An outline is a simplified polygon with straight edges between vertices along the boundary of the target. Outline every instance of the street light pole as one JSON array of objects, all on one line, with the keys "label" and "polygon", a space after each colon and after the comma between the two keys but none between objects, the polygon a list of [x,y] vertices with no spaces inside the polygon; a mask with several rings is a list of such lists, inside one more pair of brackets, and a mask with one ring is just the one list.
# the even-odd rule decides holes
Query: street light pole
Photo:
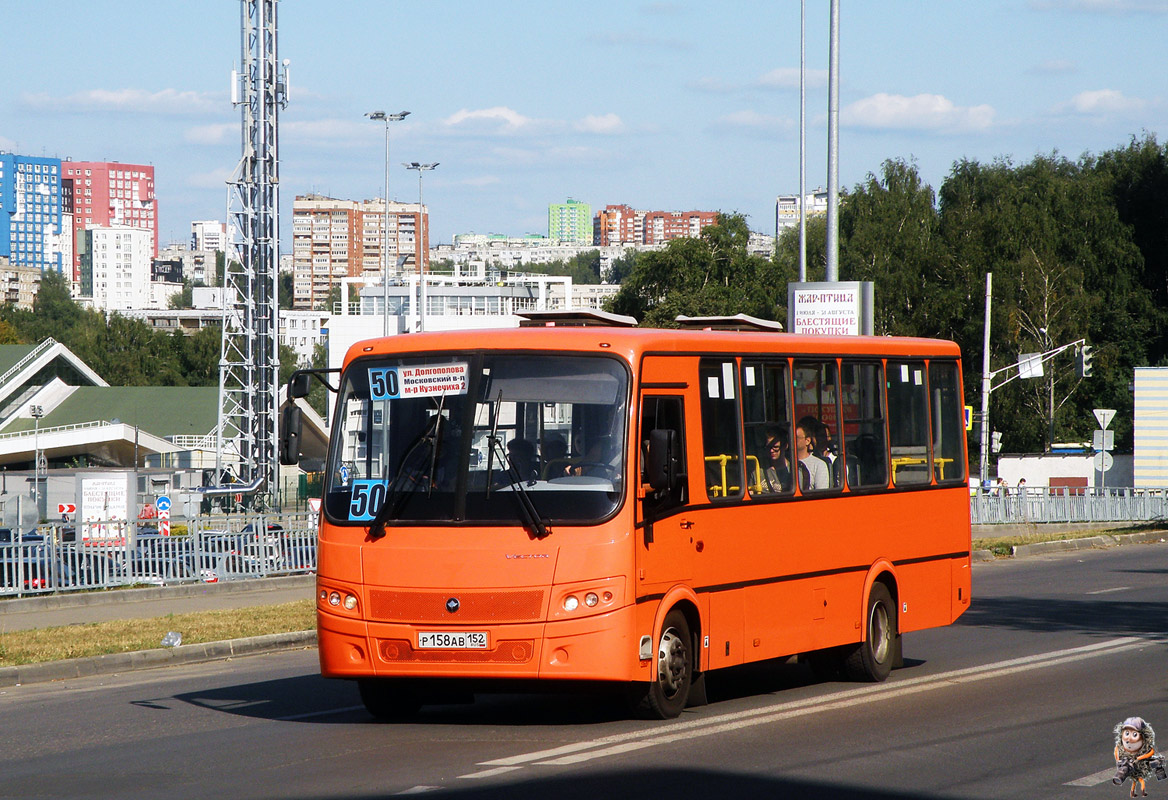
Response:
[{"label": "street light pole", "polygon": [[43,415],[43,406],[35,404],[29,406],[29,413],[34,419],[34,504],[37,511],[38,523],[40,518],[40,460],[39,437],[39,420]]},{"label": "street light pole", "polygon": [[424,332],[425,328],[426,304],[426,278],[423,266],[428,239],[424,234],[422,179],[425,171],[432,170],[439,166],[439,162],[427,163],[411,162],[407,163],[403,162],[403,166],[409,169],[418,171],[419,183],[419,205],[416,238],[417,255],[416,259],[421,291],[421,308],[419,318],[419,332]]},{"label": "street light pole", "polygon": [[[365,115],[373,121],[385,121],[385,194],[382,266],[383,303],[383,336],[389,337],[389,308],[388,297],[389,261],[389,229],[390,223],[389,194],[390,154],[389,122],[402,120],[412,112],[406,111],[394,114],[388,114],[383,111],[373,111]],[[347,302],[347,298],[342,298],[343,302]]]}]

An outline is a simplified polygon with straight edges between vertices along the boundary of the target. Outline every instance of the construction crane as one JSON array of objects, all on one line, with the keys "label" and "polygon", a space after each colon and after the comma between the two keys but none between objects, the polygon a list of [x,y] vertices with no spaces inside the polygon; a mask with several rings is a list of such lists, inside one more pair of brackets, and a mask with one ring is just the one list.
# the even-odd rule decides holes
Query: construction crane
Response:
[{"label": "construction crane", "polygon": [[277,51],[277,0],[241,0],[241,69],[232,73],[232,103],[241,108],[242,155],[228,184],[229,250],[225,268],[216,453],[216,486],[204,488],[206,496],[240,495],[252,498],[251,506],[263,509],[273,507],[277,499],[279,465],[277,460],[279,376],[278,341],[279,166],[278,149],[279,110],[288,104],[288,62],[279,63]]}]

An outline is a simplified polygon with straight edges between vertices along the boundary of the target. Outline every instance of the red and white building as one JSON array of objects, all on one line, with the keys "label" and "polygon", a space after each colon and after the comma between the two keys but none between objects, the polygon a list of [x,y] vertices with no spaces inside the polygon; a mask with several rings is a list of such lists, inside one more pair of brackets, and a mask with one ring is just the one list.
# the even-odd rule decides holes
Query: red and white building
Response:
[{"label": "red and white building", "polygon": [[152,248],[151,258],[158,256],[158,242],[157,204],[155,193],[154,167],[116,162],[87,162],[63,161],[61,171],[62,194],[71,197],[64,202],[71,206],[73,234],[72,279],[80,281],[80,250],[75,243],[83,237],[85,231],[93,228],[124,227],[145,229],[151,232]]}]

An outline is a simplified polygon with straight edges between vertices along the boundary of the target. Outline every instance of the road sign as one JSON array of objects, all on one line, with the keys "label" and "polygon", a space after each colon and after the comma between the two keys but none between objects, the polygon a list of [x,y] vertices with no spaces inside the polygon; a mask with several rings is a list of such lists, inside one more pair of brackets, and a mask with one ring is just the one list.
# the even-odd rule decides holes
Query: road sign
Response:
[{"label": "road sign", "polygon": [[155,502],[155,505],[160,515],[164,513],[168,513],[171,507],[171,501],[169,496],[164,495],[158,497]]},{"label": "road sign", "polygon": [[1116,414],[1116,410],[1112,409],[1094,409],[1093,413],[1102,429],[1107,429],[1110,423]]},{"label": "road sign", "polygon": [[965,430],[970,432],[973,428],[973,406],[969,405],[964,405],[964,414]]},{"label": "road sign", "polygon": [[76,514],[76,505],[72,503],[59,503],[57,507],[57,514]]},{"label": "road sign", "polygon": [[1093,431],[1093,449],[1096,451],[1108,451],[1114,449],[1114,431],[1101,429]]},{"label": "road sign", "polygon": [[1101,472],[1107,472],[1113,465],[1114,460],[1112,454],[1105,451],[1103,451],[1096,454],[1093,460],[1094,464],[1094,469]]}]

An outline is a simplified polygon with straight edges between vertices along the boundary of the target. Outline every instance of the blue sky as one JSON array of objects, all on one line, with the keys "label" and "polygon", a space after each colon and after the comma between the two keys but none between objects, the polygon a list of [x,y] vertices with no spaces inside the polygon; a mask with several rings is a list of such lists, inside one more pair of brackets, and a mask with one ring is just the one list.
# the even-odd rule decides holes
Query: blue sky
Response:
[{"label": "blue sky", "polygon": [[[309,191],[352,200],[383,195],[385,127],[362,116],[373,109],[413,112],[391,128],[391,196],[416,202],[418,174],[401,168],[401,161],[441,162],[425,179],[424,198],[431,211],[434,242],[461,232],[546,233],[546,204],[572,197],[598,207],[617,202],[644,209],[737,211],[748,215],[752,229],[773,233],[774,196],[797,191],[799,172],[799,2],[592,1],[585,3],[440,0],[417,2],[280,0],[279,57],[291,60],[292,101],[281,117],[281,185],[283,248],[290,250],[291,199]],[[841,0],[840,182],[850,188],[889,158],[912,159],[935,190],[958,159],[1025,161],[1056,150],[1069,158],[1122,146],[1134,135],[1168,136],[1164,44],[1168,36],[1168,0]],[[0,148],[26,154],[154,164],[162,242],[188,239],[191,219],[225,219],[226,181],[239,159],[239,113],[229,105],[229,73],[240,57],[239,3],[234,0],[0,1],[0,49],[7,67],[0,88]],[[807,0],[807,184],[826,185],[828,1]]]}]

